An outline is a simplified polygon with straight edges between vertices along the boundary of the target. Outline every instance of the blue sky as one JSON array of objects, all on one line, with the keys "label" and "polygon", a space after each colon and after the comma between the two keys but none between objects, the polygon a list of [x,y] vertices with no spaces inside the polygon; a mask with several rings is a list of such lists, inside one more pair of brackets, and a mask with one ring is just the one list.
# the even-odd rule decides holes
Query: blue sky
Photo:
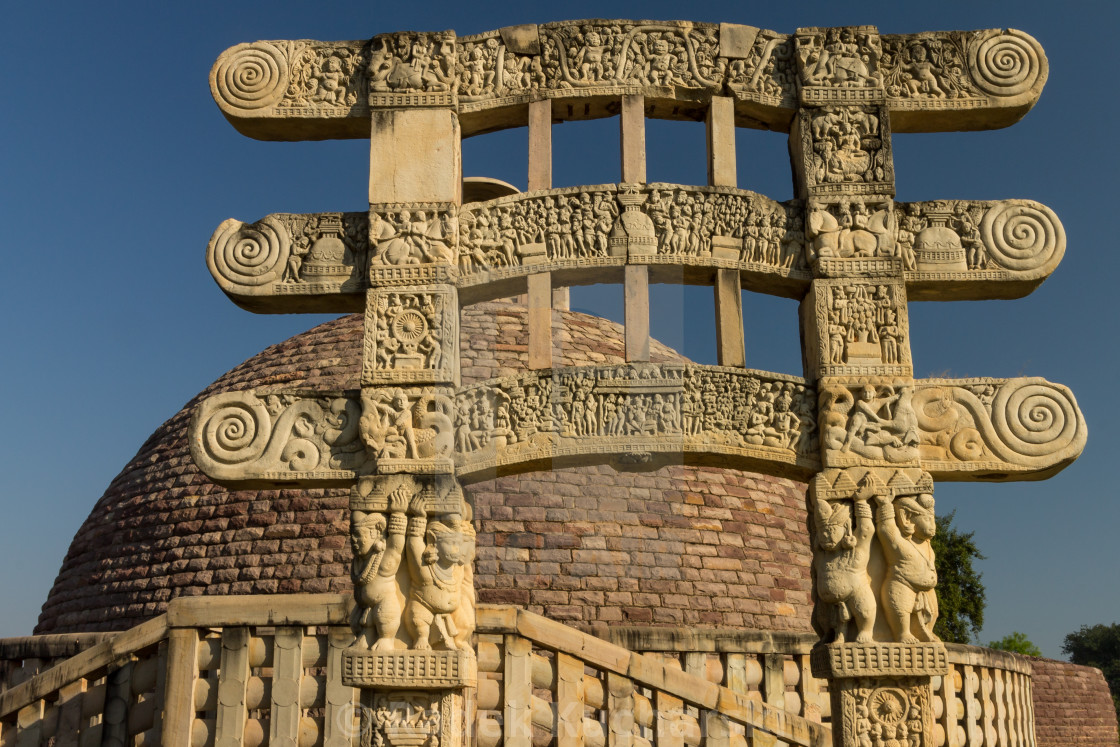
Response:
[{"label": "blue sky", "polygon": [[[391,30],[452,28],[465,35],[510,24],[591,17],[645,18],[740,22],[786,32],[808,25],[877,24],[882,32],[1017,27],[1039,38],[1050,59],[1049,81],[1038,106],[1020,124],[1003,131],[895,136],[894,145],[898,200],[1033,198],[1053,208],[1065,225],[1069,244],[1063,264],[1032,296],[1011,302],[911,303],[911,336],[916,376],[1042,376],[1073,388],[1091,430],[1084,456],[1062,474],[1043,483],[942,484],[937,489],[938,512],[955,510],[958,527],[976,533],[989,600],[983,642],[1019,630],[1056,658],[1064,635],[1086,624],[1120,621],[1120,555],[1113,549],[1120,511],[1110,471],[1119,451],[1120,406],[1110,384],[1120,361],[1115,287],[1120,268],[1108,217],[1118,204],[1116,58],[1101,31],[1118,28],[1120,5],[1113,3],[771,3],[567,2],[563,4],[377,3],[367,2],[11,3],[1,30],[6,95],[0,122],[0,241],[9,282],[0,296],[0,340],[8,353],[0,374],[0,507],[0,636],[29,634],[73,534],[108,483],[154,429],[204,386],[247,357],[329,316],[254,316],[227,301],[205,270],[204,249],[212,231],[227,216],[253,221],[268,213],[364,210],[368,156],[366,142],[262,143],[243,138],[225,122],[208,94],[207,74],[216,56],[229,45],[259,39],[356,39]],[[555,127],[555,185],[617,182],[617,122],[605,121]],[[714,359],[711,290],[655,286],[653,334],[699,361]],[[746,298],[748,366],[800,375],[795,301],[751,295]],[[704,132],[700,124],[652,122],[647,132],[650,180],[703,184]],[[785,134],[741,130],[738,140],[739,185],[780,200],[792,197]],[[499,177],[524,188],[526,134],[519,129],[471,139],[464,144],[465,174]],[[573,291],[573,307],[620,319],[622,294],[615,287]]]}]

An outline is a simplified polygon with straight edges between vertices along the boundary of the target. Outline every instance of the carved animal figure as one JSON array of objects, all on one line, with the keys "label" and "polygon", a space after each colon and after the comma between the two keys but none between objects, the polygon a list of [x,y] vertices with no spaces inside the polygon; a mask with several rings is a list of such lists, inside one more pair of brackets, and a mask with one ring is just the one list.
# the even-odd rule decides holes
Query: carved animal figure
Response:
[{"label": "carved animal figure", "polygon": [[878,506],[876,514],[877,531],[887,562],[887,571],[881,592],[883,610],[895,641],[903,643],[927,642],[940,640],[933,632],[932,627],[938,615],[938,606],[934,589],[937,579],[933,550],[930,541],[936,531],[933,496],[927,493],[916,496],[903,496],[895,501],[889,496],[875,496]]}]

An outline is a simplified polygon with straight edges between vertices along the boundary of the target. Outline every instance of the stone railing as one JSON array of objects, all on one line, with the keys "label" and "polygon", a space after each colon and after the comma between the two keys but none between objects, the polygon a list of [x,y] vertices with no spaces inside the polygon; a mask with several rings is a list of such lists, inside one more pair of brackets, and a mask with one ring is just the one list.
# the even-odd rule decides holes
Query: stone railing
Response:
[{"label": "stone railing", "polygon": [[[756,700],[812,720],[831,723],[831,704],[826,680],[812,676],[808,657],[817,636],[808,634],[637,627],[622,626],[595,630],[599,635],[633,651],[659,654],[669,663]],[[934,747],[1028,747],[1035,744],[1030,660],[984,648],[947,643],[950,675],[933,678]]]},{"label": "stone railing", "polygon": [[[171,602],[166,613],[125,633],[30,637],[0,641],[0,745],[96,744],[184,745],[239,744],[358,745],[362,723],[355,689],[341,684],[341,654],[353,638],[348,625],[351,603],[349,596],[327,594],[259,597],[183,598]],[[479,747],[606,746],[772,747],[774,743],[818,747],[831,743],[829,698],[825,681],[812,676],[808,663],[813,635],[641,628],[606,628],[596,637],[514,607],[481,605],[478,610],[478,685],[474,743]],[[1025,659],[982,649],[949,645],[950,677],[934,678],[935,747],[1031,747],[1034,743],[1029,664]]]}]

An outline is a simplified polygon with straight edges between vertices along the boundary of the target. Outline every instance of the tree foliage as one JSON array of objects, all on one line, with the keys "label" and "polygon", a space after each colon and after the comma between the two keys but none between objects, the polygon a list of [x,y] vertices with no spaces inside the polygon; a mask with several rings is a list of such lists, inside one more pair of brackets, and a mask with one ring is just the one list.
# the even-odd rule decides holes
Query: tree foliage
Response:
[{"label": "tree foliage", "polygon": [[1082,626],[1078,631],[1067,635],[1062,646],[1062,650],[1074,664],[1096,667],[1101,670],[1112,693],[1114,705],[1120,716],[1120,622],[1110,625],[1099,624],[1091,626]]},{"label": "tree foliage", "polygon": [[966,533],[958,531],[951,525],[956,511],[937,517],[937,534],[930,540],[935,553],[938,582],[936,589],[939,608],[939,617],[933,631],[946,642],[969,643],[978,635],[983,623],[983,616],[985,605],[985,590],[981,580],[981,574],[973,566],[973,561],[984,559],[974,541],[972,532]]},{"label": "tree foliage", "polygon": [[1027,637],[1023,632],[1015,631],[997,641],[993,641],[988,644],[988,648],[1036,657],[1042,656],[1041,650],[1031,641]]}]

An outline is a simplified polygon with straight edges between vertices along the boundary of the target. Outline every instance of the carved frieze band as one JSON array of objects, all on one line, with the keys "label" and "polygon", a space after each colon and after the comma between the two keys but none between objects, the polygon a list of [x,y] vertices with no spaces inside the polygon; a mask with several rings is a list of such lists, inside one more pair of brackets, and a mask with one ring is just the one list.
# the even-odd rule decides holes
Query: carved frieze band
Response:
[{"label": "carved frieze band", "polygon": [[577,456],[622,454],[631,463],[651,462],[656,454],[720,454],[768,463],[781,473],[800,473],[817,468],[814,390],[801,379],[741,369],[675,364],[631,364],[621,366],[560,368],[491,381],[463,388],[456,395],[455,432],[456,458],[460,477],[486,473],[520,463],[563,459]]},{"label": "carved frieze band", "polygon": [[939,480],[968,479],[1009,480],[1047,476],[1068,465],[1080,455],[1088,435],[1084,419],[1069,388],[1039,378],[894,380],[868,377],[861,381],[820,381],[822,459],[827,467],[866,465],[919,465]]},{"label": "carved frieze band", "polygon": [[1050,274],[1064,255],[1066,233],[1051,209],[1030,200],[894,202],[887,196],[846,197],[781,203],[745,190],[652,183],[647,185],[604,185],[531,192],[455,208],[443,203],[408,203],[374,206],[370,213],[273,214],[251,225],[231,219],[222,223],[210,241],[206,260],[215,279],[227,294],[253,309],[288,309],[294,295],[325,308],[352,309],[368,286],[446,283],[465,289],[543,271],[590,271],[632,263],[739,269],[752,289],[801,297],[812,277],[904,277],[910,299],[997,298],[1023,296]]},{"label": "carved frieze band", "polygon": [[801,379],[741,369],[675,364],[635,364],[619,366],[554,369],[457,388],[436,386],[372,387],[335,394],[303,392],[233,392],[206,399],[192,417],[190,436],[193,457],[203,472],[217,481],[273,484],[301,480],[341,484],[363,475],[399,473],[445,475],[482,479],[494,470],[513,471],[514,465],[585,456],[597,461],[621,454],[620,461],[638,464],[652,461],[657,454],[716,454],[739,458],[769,472],[806,477],[820,467],[815,420],[816,392]]},{"label": "carved frieze band", "polygon": [[[247,134],[270,139],[360,135],[346,120],[366,118],[373,107],[443,106],[457,108],[465,119],[464,135],[472,134],[469,113],[521,107],[534,97],[576,101],[589,97],[641,93],[651,98],[692,105],[712,95],[733,94],[753,117],[775,128],[787,128],[799,100],[806,105],[881,103],[904,114],[901,129],[911,131],[971,128],[978,110],[988,111],[987,127],[1006,109],[1008,125],[1035,102],[1047,77],[1046,57],[1035,39],[1015,29],[880,36],[874,27],[808,28],[789,35],[737,24],[586,20],[519,26],[459,38],[452,32],[400,32],[352,42],[262,41],[234,46],[218,57],[210,76],[212,94],[225,114]],[[275,120],[301,119],[299,126],[281,127]]]}]

